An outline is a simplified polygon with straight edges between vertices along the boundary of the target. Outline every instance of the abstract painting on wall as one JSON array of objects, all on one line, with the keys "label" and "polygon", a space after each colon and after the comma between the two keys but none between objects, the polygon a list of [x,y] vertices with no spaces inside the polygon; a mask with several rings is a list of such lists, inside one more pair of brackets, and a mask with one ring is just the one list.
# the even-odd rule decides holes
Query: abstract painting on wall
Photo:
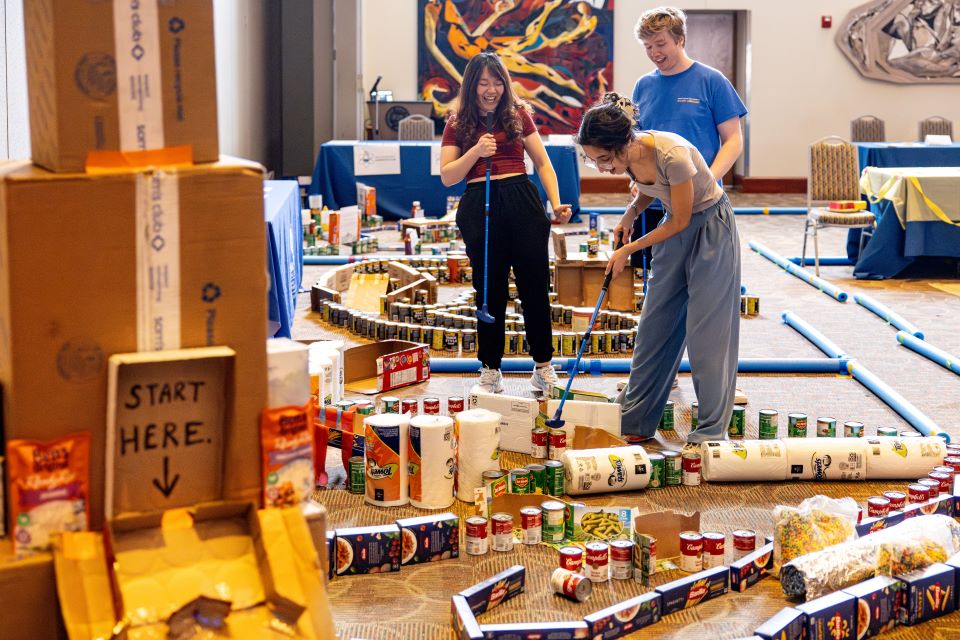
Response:
[{"label": "abstract painting on wall", "polygon": [[419,0],[418,86],[421,99],[433,102],[436,115],[445,117],[453,110],[465,66],[474,55],[486,51],[497,52],[510,73],[515,94],[530,105],[534,112],[534,120],[542,134],[575,132],[584,110],[599,99],[613,84],[613,0]]},{"label": "abstract painting on wall", "polygon": [[863,76],[875,79],[900,83],[960,83],[960,0],[874,0],[851,11],[838,31],[836,38],[837,44]]}]

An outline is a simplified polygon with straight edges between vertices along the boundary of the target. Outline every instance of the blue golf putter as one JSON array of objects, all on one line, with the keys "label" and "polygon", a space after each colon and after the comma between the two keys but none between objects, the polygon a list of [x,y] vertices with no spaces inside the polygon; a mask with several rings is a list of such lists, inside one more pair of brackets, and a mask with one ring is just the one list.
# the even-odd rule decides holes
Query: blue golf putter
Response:
[{"label": "blue golf putter", "polygon": [[[486,170],[485,193],[485,222],[484,245],[483,282],[483,298],[481,307],[477,310],[476,315],[479,321],[486,323],[492,323],[496,320],[489,312],[487,303],[488,263],[489,221],[490,191],[490,180],[491,162],[490,157],[485,158]],[[492,133],[493,119],[493,112],[486,112],[485,121],[487,133]]]}]

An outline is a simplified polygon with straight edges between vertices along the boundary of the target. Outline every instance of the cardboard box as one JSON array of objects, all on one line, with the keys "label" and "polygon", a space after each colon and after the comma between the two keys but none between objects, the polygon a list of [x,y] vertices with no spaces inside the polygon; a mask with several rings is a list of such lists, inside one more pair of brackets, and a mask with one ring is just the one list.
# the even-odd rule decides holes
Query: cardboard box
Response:
[{"label": "cardboard box", "polygon": [[913,625],[948,614],[956,610],[956,572],[953,566],[942,563],[937,563],[927,568],[896,576],[905,585],[904,594],[898,619],[903,625]]},{"label": "cardboard box", "polygon": [[[24,3],[24,18],[32,158],[36,163],[56,171],[82,171],[89,151],[154,149],[191,144],[194,162],[215,162],[219,158],[213,11],[211,0],[172,0],[144,3],[130,15],[115,20],[113,2],[65,2],[58,0],[34,0]],[[131,38],[128,50],[117,51],[117,36]],[[129,25],[135,20],[140,20],[135,30]],[[134,93],[131,87],[146,88]],[[139,37],[134,43],[131,31]],[[219,210],[231,212],[226,205]]]},{"label": "cardboard box", "polygon": [[857,628],[857,605],[855,596],[839,591],[799,605],[795,608],[805,614],[806,640],[852,640],[856,638]]},{"label": "cardboard box", "polygon": [[344,390],[367,395],[373,395],[426,381],[430,378],[428,345],[399,340],[387,340],[350,348],[344,351]]},{"label": "cardboard box", "polygon": [[66,640],[67,636],[57,604],[57,588],[52,553],[43,553],[20,560],[14,560],[12,546],[8,540],[0,540],[0,601],[2,608],[0,615],[0,638],[7,640],[35,640],[39,639]]},{"label": "cardboard box", "polygon": [[525,590],[525,567],[521,565],[515,565],[457,594],[465,598],[474,616],[480,615],[494,608],[500,604],[517,596]]},{"label": "cardboard box", "polygon": [[356,575],[400,571],[402,541],[400,530],[396,524],[365,527],[336,529],[336,575]]},{"label": "cardboard box", "polygon": [[607,640],[624,637],[640,629],[658,622],[661,616],[661,594],[654,592],[640,595],[585,616],[584,621],[588,626],[591,637],[598,637]]},{"label": "cardboard box", "polygon": [[[617,437],[621,437],[621,405],[614,403],[574,400],[569,399],[565,402],[562,417],[566,425],[586,426],[604,430]],[[540,404],[540,411],[536,423],[536,427],[545,427],[545,420],[550,419],[554,416],[559,405],[560,401],[556,399],[552,399]]]},{"label": "cardboard box", "polygon": [[886,576],[878,576],[842,590],[857,598],[857,618],[858,622],[856,638],[860,639],[872,637],[884,632],[892,630],[898,623],[897,615],[903,604],[905,584],[898,579]]},{"label": "cardboard box", "polygon": [[735,562],[730,565],[730,590],[734,592],[742,592],[753,586],[761,579],[768,575],[773,565],[773,543],[769,543]]},{"label": "cardboard box", "polygon": [[755,635],[765,640],[805,640],[805,614],[793,607],[785,607],[755,630]]},{"label": "cardboard box", "polygon": [[457,640],[483,640],[483,634],[465,598],[459,594],[452,597],[451,608],[451,623]]},{"label": "cardboard box", "polygon": [[587,640],[587,624],[582,621],[490,624],[480,625],[484,640]]},{"label": "cardboard box", "polygon": [[532,451],[532,442],[531,433],[535,426],[539,413],[539,404],[537,399],[512,396],[501,394],[492,394],[479,391],[474,388],[469,395],[469,409],[483,408],[501,415],[500,426],[500,450],[522,453],[529,455]]},{"label": "cardboard box", "polygon": [[[567,306],[585,306],[594,307],[598,299],[610,254],[603,252],[600,257],[575,260],[558,260],[555,269],[555,289],[558,295],[558,303]],[[630,312],[634,311],[633,269],[625,268],[619,275],[612,279],[602,308]]]},{"label": "cardboard box", "polygon": [[633,524],[634,540],[639,546],[641,542],[637,534],[651,536],[656,539],[658,559],[671,558],[680,556],[679,534],[684,531],[700,531],[700,515],[698,511],[688,515],[670,511],[665,511],[635,516]]},{"label": "cardboard box", "polygon": [[447,512],[442,514],[402,519],[395,522],[401,531],[402,544],[401,565],[407,565],[432,562],[459,558],[459,542],[460,518],[455,514]]},{"label": "cardboard box", "polygon": [[722,566],[709,569],[655,588],[662,598],[662,608],[661,615],[667,615],[693,606],[727,593],[729,581],[729,572],[727,566]]},{"label": "cardboard box", "polygon": [[[3,387],[6,438],[51,439],[79,431],[91,432],[91,523],[103,523],[107,377],[107,359],[114,354],[143,350],[139,341],[156,337],[143,329],[138,337],[138,294],[146,296],[147,285],[138,286],[137,183],[148,194],[157,184],[149,174],[123,171],[105,175],[54,174],[25,163],[0,164],[0,383]],[[228,499],[260,500],[259,416],[266,403],[267,278],[263,260],[266,255],[262,171],[258,164],[227,160],[218,164],[179,169],[174,176],[179,202],[179,235],[169,232],[173,209],[168,209],[163,220],[143,223],[161,231],[146,238],[168,250],[179,244],[179,288],[165,292],[179,297],[180,347],[227,345],[236,352],[233,387],[225,432],[223,495]]]},{"label": "cardboard box", "polygon": [[332,245],[345,245],[355,243],[360,237],[360,214],[357,206],[350,206],[329,213],[328,242]]}]

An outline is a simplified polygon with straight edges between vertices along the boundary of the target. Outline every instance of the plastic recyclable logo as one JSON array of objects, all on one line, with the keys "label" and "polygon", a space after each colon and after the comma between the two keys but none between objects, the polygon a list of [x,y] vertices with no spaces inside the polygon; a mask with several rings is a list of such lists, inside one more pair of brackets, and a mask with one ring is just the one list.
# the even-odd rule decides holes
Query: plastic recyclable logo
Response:
[{"label": "plastic recyclable logo", "polygon": [[175,34],[179,33],[185,29],[185,22],[179,17],[175,16],[168,21],[168,28],[170,32]]},{"label": "plastic recyclable logo", "polygon": [[219,286],[212,282],[208,282],[203,286],[202,293],[202,300],[206,303],[214,303],[221,295],[221,290]]}]

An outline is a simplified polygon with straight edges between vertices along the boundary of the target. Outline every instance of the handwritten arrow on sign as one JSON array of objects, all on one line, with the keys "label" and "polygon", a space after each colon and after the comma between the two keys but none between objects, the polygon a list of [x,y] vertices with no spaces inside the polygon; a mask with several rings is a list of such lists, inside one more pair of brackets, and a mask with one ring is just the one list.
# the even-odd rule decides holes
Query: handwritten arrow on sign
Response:
[{"label": "handwritten arrow on sign", "polygon": [[165,498],[169,498],[180,478],[180,474],[175,474],[171,482],[169,478],[169,457],[164,455],[163,466],[163,484],[157,478],[153,479],[153,485],[163,494]]}]

